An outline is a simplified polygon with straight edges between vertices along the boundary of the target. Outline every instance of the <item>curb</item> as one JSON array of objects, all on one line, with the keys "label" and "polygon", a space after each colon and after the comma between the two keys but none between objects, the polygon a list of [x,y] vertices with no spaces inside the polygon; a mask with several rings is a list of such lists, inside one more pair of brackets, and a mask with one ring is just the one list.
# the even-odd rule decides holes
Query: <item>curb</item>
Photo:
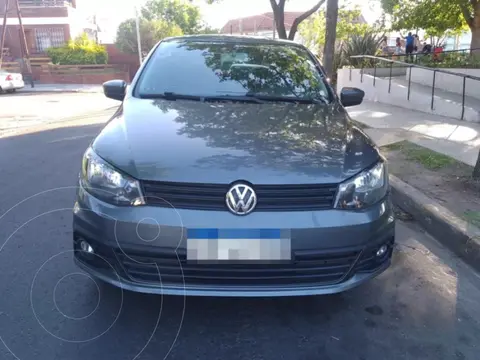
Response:
[{"label": "curb", "polygon": [[405,182],[393,175],[390,175],[391,194],[393,203],[410,215],[429,233],[448,248],[474,268],[480,271],[480,229],[457,216],[439,203]]},{"label": "curb", "polygon": [[18,94],[32,95],[36,94],[55,93],[89,93],[93,94],[102,93],[101,91],[88,90],[72,89],[54,89],[50,90],[46,89],[46,90],[41,89],[39,90],[22,90],[15,92]]}]

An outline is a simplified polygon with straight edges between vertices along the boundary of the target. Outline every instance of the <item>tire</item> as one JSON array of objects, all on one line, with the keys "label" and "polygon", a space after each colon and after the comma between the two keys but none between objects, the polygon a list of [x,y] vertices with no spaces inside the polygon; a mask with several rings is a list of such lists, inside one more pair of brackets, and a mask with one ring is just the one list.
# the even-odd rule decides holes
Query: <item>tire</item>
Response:
[{"label": "tire", "polygon": [[5,92],[9,93],[13,93],[17,90],[15,89],[10,89]]}]

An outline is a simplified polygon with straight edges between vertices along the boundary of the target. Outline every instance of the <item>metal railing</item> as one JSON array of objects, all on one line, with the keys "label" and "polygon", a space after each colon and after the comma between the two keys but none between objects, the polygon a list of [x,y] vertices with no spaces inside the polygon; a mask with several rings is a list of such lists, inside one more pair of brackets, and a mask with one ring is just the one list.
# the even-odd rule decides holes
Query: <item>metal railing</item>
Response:
[{"label": "metal railing", "polygon": [[[439,54],[451,54],[455,53],[464,54],[470,53],[474,51],[480,50],[480,48],[467,48],[467,49],[447,50],[441,50],[443,51]],[[385,57],[400,56],[407,56],[407,53],[395,54],[393,52],[385,55],[378,55],[378,57],[387,58]],[[412,54],[413,56],[418,55],[431,55],[435,54],[433,52],[436,47],[432,45],[431,49],[433,50],[429,53],[417,52]]]},{"label": "metal railing", "polygon": [[[390,64],[388,92],[389,94],[391,91],[391,86],[393,65],[396,64],[400,65],[409,69],[407,97],[407,100],[410,101],[411,83],[412,68],[417,68],[434,72],[433,73],[431,99],[431,110],[434,110],[435,85],[437,73],[441,73],[455,76],[463,78],[462,107],[461,120],[464,120],[465,110],[465,104],[466,80],[469,79],[477,81],[480,81],[480,77],[446,70],[442,69],[423,66],[411,63],[388,59],[376,56],[366,55],[355,55],[350,58],[369,59],[373,60],[374,69],[373,76],[373,86],[375,86],[376,80],[377,61],[382,61]],[[362,61],[361,68],[361,82],[363,82],[364,63]],[[350,72],[349,77],[351,82],[352,76],[352,69],[350,66]]]},{"label": "metal railing", "polygon": [[[469,56],[473,56],[470,59],[476,59],[475,63],[476,67],[480,69],[480,61],[473,57],[474,51],[480,50],[480,48],[472,48],[456,50],[442,50],[438,52],[435,52],[435,47],[432,47],[430,52],[417,52],[410,54],[402,53],[398,54],[392,53],[377,55],[379,57],[394,60],[398,60],[403,59],[407,62],[411,62],[417,64],[430,66],[435,67],[447,61],[451,60],[455,61],[462,60],[469,62]],[[474,64],[470,64],[468,65],[473,66]]]}]

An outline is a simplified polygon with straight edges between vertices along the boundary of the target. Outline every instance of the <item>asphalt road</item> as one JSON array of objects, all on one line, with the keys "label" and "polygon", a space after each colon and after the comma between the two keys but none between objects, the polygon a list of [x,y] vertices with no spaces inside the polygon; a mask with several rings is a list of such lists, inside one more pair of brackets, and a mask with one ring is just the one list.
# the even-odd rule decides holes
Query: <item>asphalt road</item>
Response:
[{"label": "asphalt road", "polygon": [[51,122],[60,121],[67,118],[81,114],[96,112],[100,112],[107,108],[118,106],[119,102],[115,100],[109,99],[98,93],[16,93],[14,94],[0,94],[0,133],[17,129],[23,129]]},{"label": "asphalt road", "polygon": [[80,272],[73,264],[71,250],[71,222],[75,185],[82,153],[106,120],[104,116],[61,123],[61,129],[54,125],[0,137],[0,341],[0,359],[44,360],[125,359],[246,359],[378,360],[393,359],[478,359],[480,340],[480,279],[478,275],[422,231],[412,222],[398,222],[396,247],[393,266],[378,278],[363,286],[338,296],[273,299],[192,298],[151,296],[126,292],[97,283]]}]

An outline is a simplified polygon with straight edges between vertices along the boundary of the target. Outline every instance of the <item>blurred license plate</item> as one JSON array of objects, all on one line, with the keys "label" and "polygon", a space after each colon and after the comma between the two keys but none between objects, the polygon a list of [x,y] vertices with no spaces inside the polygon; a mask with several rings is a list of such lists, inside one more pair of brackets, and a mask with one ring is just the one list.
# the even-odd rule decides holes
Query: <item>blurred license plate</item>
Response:
[{"label": "blurred license plate", "polygon": [[289,234],[284,231],[267,229],[230,230],[206,229],[192,229],[187,231],[187,260],[192,261],[280,261],[291,260],[291,243]]}]

